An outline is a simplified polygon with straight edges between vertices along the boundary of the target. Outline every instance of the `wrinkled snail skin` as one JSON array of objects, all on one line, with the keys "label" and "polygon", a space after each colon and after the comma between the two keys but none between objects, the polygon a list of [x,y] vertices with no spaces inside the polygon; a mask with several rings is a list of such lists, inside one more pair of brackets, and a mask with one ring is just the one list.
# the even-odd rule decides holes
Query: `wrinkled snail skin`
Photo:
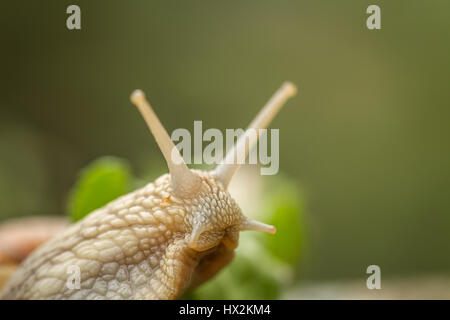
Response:
[{"label": "wrinkled snail skin", "polygon": [[[239,208],[229,195],[209,173],[198,172],[202,182],[202,189],[194,199],[179,199],[173,196],[166,200],[170,192],[170,175],[165,175],[143,188],[116,200],[91,214],[81,221],[46,243],[28,257],[5,288],[3,298],[10,299],[173,299],[178,297],[189,282],[197,266],[204,264],[198,270],[208,269],[208,260],[202,261],[205,254],[213,255],[214,249],[221,248],[221,253],[227,255],[224,251],[232,251],[237,244],[238,236],[237,227],[244,218]],[[198,241],[199,248],[214,248],[206,251],[198,251],[189,247],[194,221],[203,219],[210,230],[205,230]],[[66,284],[69,275],[68,270],[71,265],[77,265],[80,269],[80,289],[70,289]],[[193,278],[203,278],[202,273]]]},{"label": "wrinkled snail skin", "polygon": [[[232,260],[241,230],[256,230],[275,234],[275,227],[246,218],[227,190],[228,183],[238,166],[223,163],[211,171],[192,170],[187,167],[141,91],[135,91],[130,99],[137,105],[165,158],[170,172],[160,177],[153,183],[113,201],[88,215],[80,221],[45,243],[28,256],[6,284],[0,295],[1,299],[174,299],[180,296],[188,287],[192,288],[210,279]],[[265,128],[285,101],[296,93],[294,84],[285,83],[275,94],[248,128],[260,129]],[[79,269],[79,288],[74,288],[71,282],[73,266]],[[231,152],[244,152],[247,156],[250,148],[239,150],[244,134]]]}]

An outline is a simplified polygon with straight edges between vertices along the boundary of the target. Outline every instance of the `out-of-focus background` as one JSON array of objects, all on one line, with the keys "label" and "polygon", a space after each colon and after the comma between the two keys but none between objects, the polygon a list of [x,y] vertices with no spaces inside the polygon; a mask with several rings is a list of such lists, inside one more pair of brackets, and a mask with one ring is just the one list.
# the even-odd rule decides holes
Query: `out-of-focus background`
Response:
[{"label": "out-of-focus background", "polygon": [[[280,129],[280,172],[299,188],[303,204],[301,244],[291,243],[301,251],[293,286],[283,296],[293,298],[336,297],[366,297],[366,267],[373,264],[381,266],[382,279],[409,292],[430,286],[436,297],[450,297],[450,245],[450,107],[450,1],[349,1],[172,1],[10,1],[2,3],[0,19],[1,60],[0,95],[0,220],[21,216],[65,214],[69,192],[81,169],[100,156],[109,155],[127,159],[135,175],[151,180],[166,171],[164,161],[138,112],[130,105],[129,96],[134,88],[143,88],[169,133],[178,127],[193,130],[193,120],[203,120],[203,128],[244,128],[259,109],[284,80],[290,80],[299,86],[299,95],[288,103],[270,127]],[[81,30],[69,31],[66,27],[66,7],[75,3],[81,7]],[[381,6],[382,30],[368,30],[366,9],[371,3]],[[382,284],[386,293],[391,289]]]}]

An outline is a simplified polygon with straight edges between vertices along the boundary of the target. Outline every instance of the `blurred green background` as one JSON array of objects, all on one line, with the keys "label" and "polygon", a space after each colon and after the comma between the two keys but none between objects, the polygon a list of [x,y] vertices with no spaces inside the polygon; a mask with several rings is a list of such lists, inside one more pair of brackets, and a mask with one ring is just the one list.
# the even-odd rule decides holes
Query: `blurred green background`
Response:
[{"label": "blurred green background", "polygon": [[[303,224],[306,230],[301,262],[298,268],[299,281],[318,281],[364,277],[367,265],[378,264],[385,276],[450,273],[450,150],[449,145],[450,87],[450,1],[440,1],[282,1],[53,1],[2,1],[0,20],[1,57],[0,132],[0,220],[21,216],[65,213],[69,192],[81,168],[100,156],[111,155],[127,159],[135,176],[152,179],[166,171],[163,158],[138,113],[129,103],[129,95],[135,87],[143,89],[169,132],[177,128],[193,129],[193,120],[203,120],[203,128],[243,128],[284,80],[291,80],[299,86],[299,95],[290,101],[270,127],[280,129],[280,171],[301,187],[306,206]],[[78,3],[82,13],[82,31],[69,31],[66,27],[66,7]],[[366,28],[366,9],[371,3],[381,6],[382,30],[371,31]]]}]

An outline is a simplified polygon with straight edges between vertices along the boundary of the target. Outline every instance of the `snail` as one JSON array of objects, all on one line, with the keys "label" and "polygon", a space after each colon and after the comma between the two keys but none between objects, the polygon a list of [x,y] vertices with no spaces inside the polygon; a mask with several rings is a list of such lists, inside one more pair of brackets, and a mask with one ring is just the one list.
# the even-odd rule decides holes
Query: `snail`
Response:
[{"label": "snail", "polygon": [[[5,285],[0,296],[3,299],[177,299],[186,289],[196,287],[212,277],[232,260],[241,230],[255,230],[275,234],[275,227],[247,218],[227,191],[227,187],[239,164],[225,160],[233,159],[236,153],[243,152],[246,157],[257,141],[261,129],[265,129],[289,97],[296,95],[296,87],[289,81],[281,86],[255,118],[233,148],[213,170],[205,171],[189,169],[141,90],[134,90],[130,99],[138,108],[155,139],[167,163],[169,173],[163,175],[142,188],[121,197],[94,211],[78,222],[44,243],[27,257]],[[74,266],[79,272],[78,286],[68,285]],[[249,135],[250,130],[256,130],[258,135]]]}]

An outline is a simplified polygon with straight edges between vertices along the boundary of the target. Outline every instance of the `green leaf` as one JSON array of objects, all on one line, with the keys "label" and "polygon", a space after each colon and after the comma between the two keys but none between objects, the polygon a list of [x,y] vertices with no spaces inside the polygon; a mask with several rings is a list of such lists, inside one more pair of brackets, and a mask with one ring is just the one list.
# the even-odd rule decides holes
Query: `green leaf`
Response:
[{"label": "green leaf", "polygon": [[68,212],[73,222],[78,221],[94,210],[103,206],[109,202],[130,191],[131,177],[129,166],[127,162],[121,159],[114,157],[103,157],[98,159],[83,169],[70,194],[68,206]]},{"label": "green leaf", "polygon": [[300,191],[297,186],[286,178],[281,178],[278,182],[273,185],[272,192],[267,198],[265,207],[267,211],[264,216],[268,218],[269,224],[276,226],[277,230],[276,235],[262,235],[265,239],[266,247],[273,255],[282,261],[293,266],[298,264],[302,249],[304,236],[304,229],[302,223],[303,205]]}]

